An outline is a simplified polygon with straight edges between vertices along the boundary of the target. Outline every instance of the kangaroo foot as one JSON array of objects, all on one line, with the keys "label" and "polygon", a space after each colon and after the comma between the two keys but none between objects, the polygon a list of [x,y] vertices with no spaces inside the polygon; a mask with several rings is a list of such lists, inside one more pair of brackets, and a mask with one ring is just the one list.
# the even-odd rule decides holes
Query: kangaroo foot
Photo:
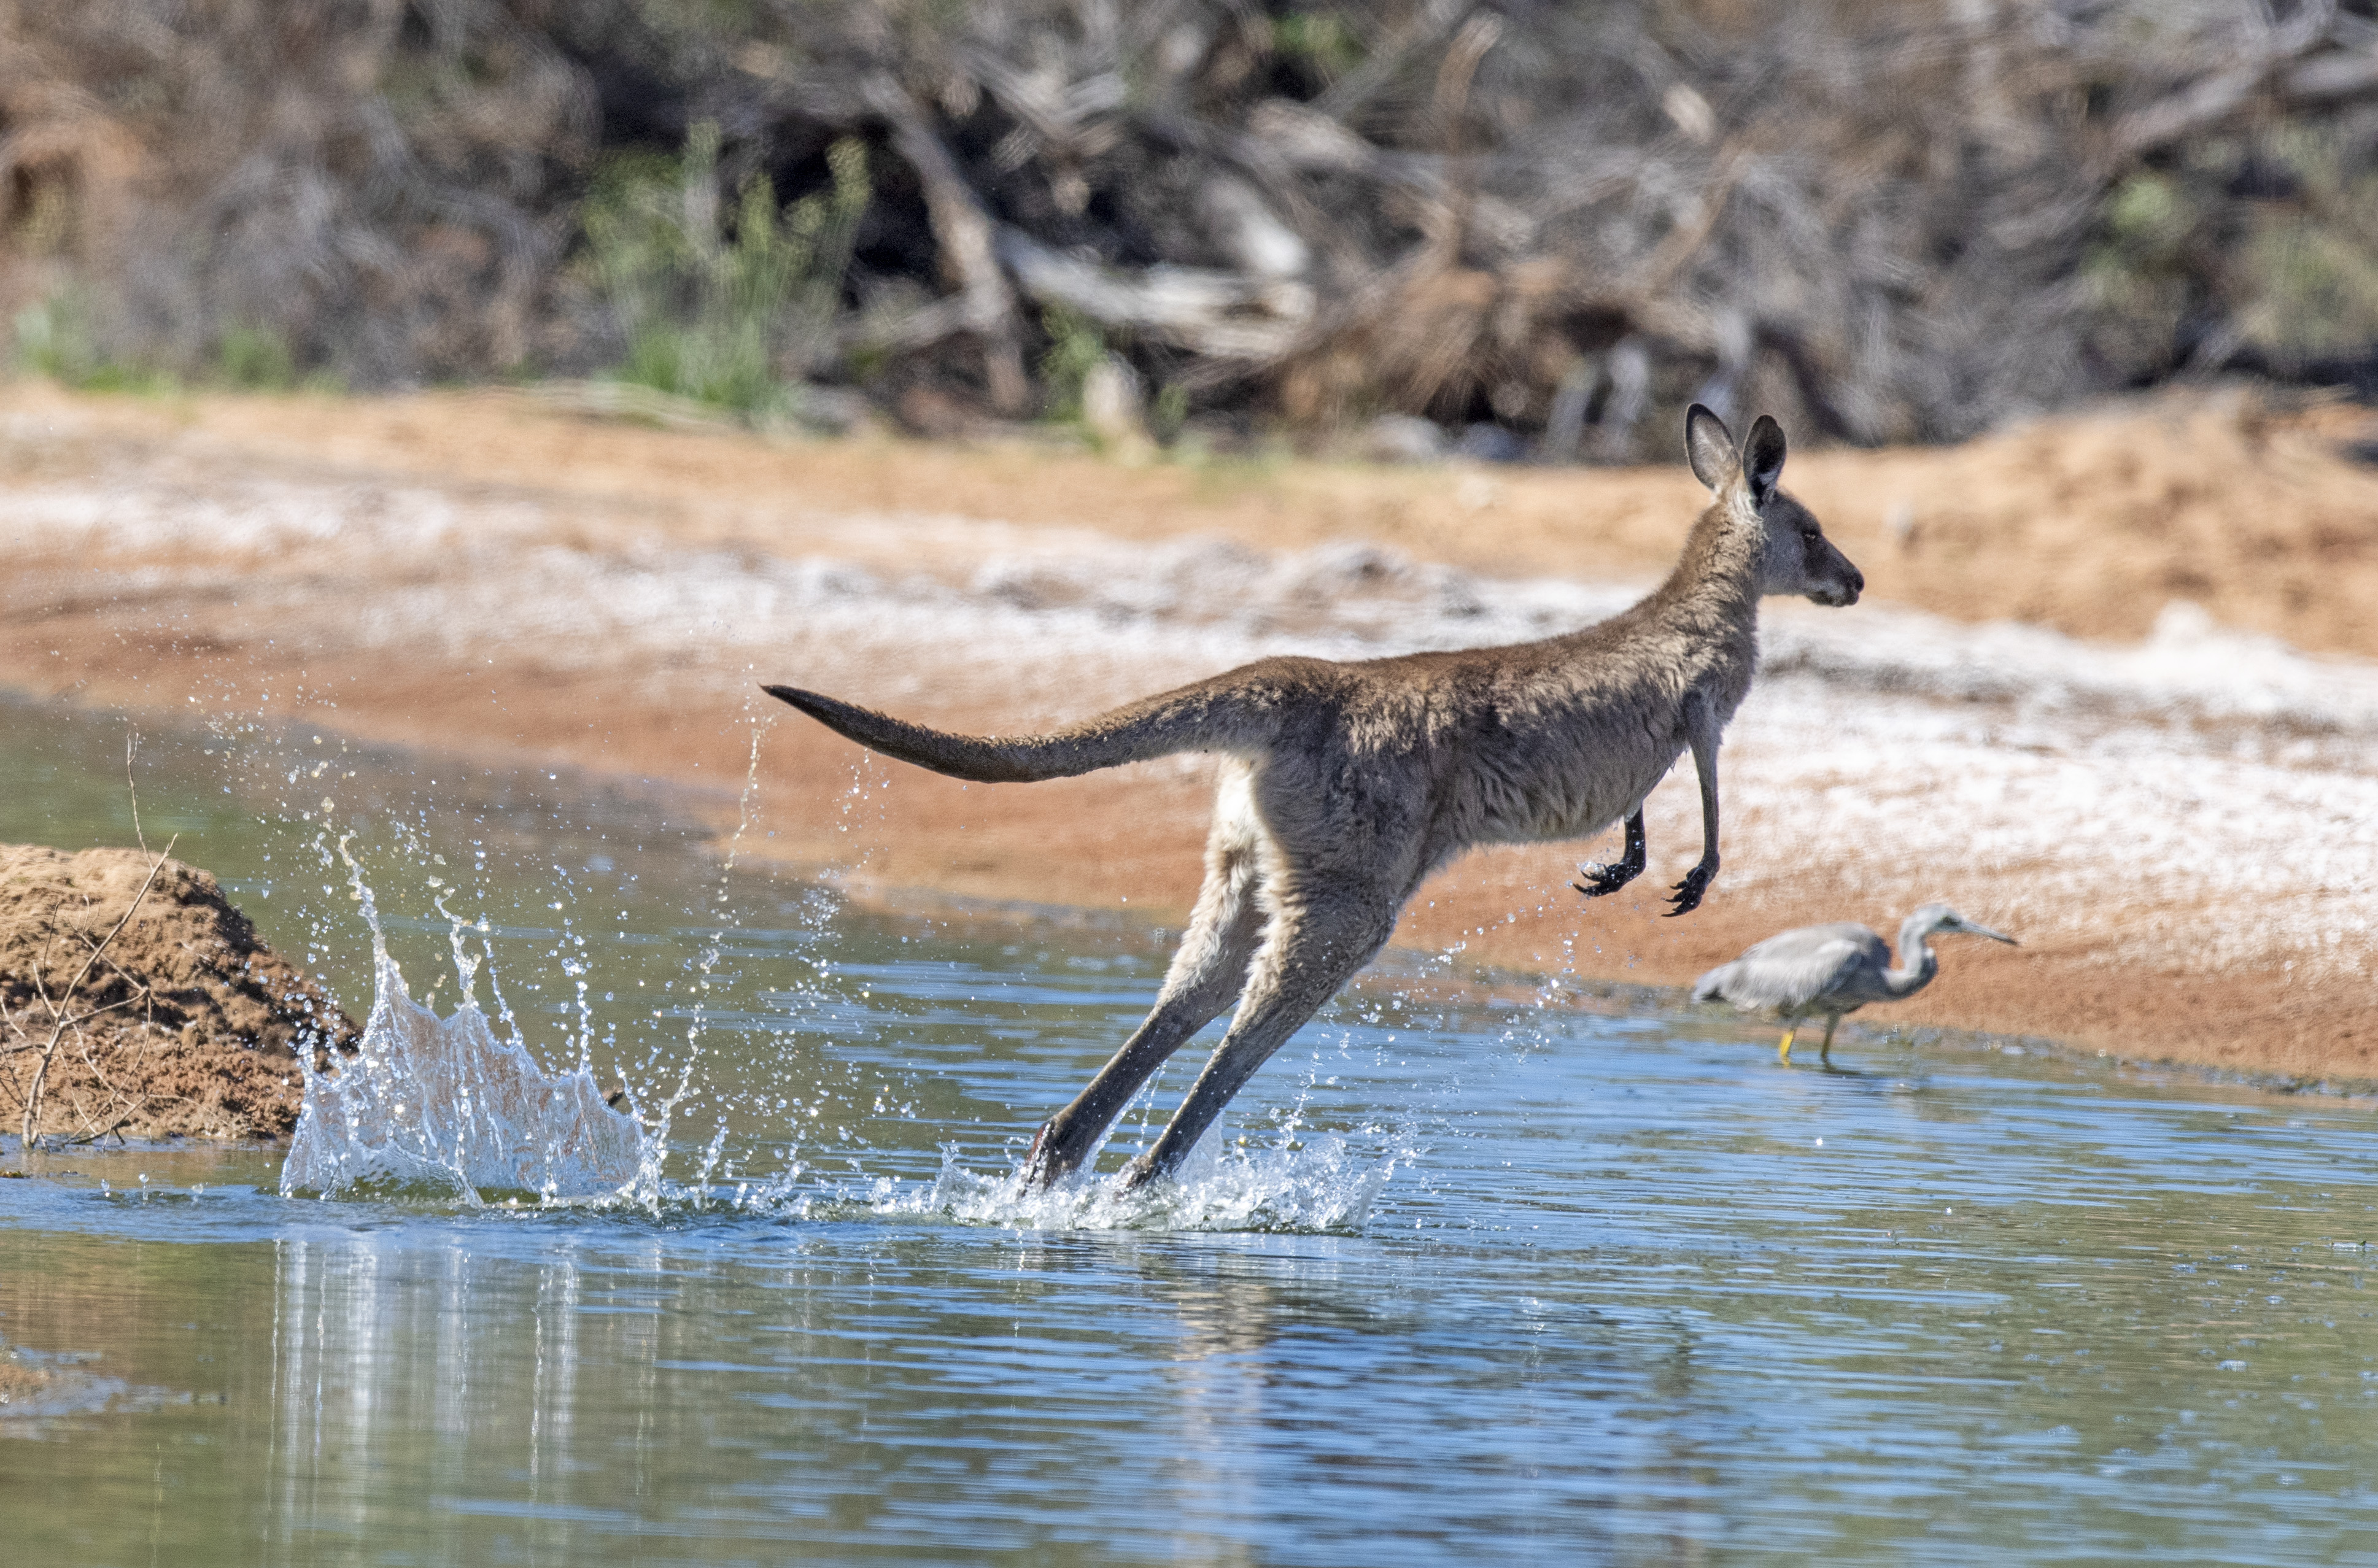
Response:
[{"label": "kangaroo foot", "polygon": [[1619,890],[1639,876],[1645,868],[1647,856],[1646,835],[1642,814],[1639,809],[1629,815],[1625,823],[1625,844],[1622,858],[1615,863],[1580,863],[1578,868],[1584,880],[1570,885],[1588,898],[1603,896]]},{"label": "kangaroo foot", "polygon": [[1618,864],[1579,863],[1578,869],[1583,880],[1570,884],[1575,891],[1589,898],[1603,896],[1620,890],[1635,879],[1642,868]]},{"label": "kangaroo foot", "polygon": [[1117,1175],[1117,1186],[1120,1191],[1137,1191],[1166,1173],[1149,1156],[1143,1155],[1128,1163]]},{"label": "kangaroo foot", "polygon": [[1716,868],[1707,864],[1697,864],[1675,888],[1670,900],[1673,906],[1666,914],[1667,917],[1681,916],[1697,908],[1714,877]]},{"label": "kangaroo foot", "polygon": [[1045,1190],[1074,1169],[1078,1162],[1067,1156],[1060,1145],[1061,1138],[1052,1135],[1057,1121],[1053,1118],[1038,1130],[1022,1168],[1022,1183],[1027,1190]]}]

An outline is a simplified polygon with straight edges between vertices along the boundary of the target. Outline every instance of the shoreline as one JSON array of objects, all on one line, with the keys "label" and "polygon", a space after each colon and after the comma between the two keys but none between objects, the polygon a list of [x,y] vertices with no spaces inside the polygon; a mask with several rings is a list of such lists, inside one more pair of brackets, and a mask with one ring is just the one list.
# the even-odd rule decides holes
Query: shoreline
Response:
[{"label": "shoreline", "polygon": [[[0,597],[0,682],[35,696],[222,723],[316,719],[361,739],[707,791],[729,828],[758,744],[759,804],[740,855],[833,869],[843,884],[1178,919],[1196,888],[1209,766],[1181,758],[1033,786],[969,786],[871,758],[757,694],[758,681],[794,679],[929,723],[981,730],[1043,724],[1279,650],[1345,657],[1544,634],[1608,612],[1663,567],[1696,504],[1681,469],[1557,473],[1302,468],[1216,480],[1075,456],[628,431],[467,393],[379,401],[217,400],[183,410],[18,386],[0,390],[0,448],[13,518],[0,525],[22,568]],[[1725,869],[1700,912],[1663,920],[1659,894],[1699,849],[1690,776],[1653,794],[1650,871],[1628,892],[1589,904],[1567,889],[1573,862],[1615,852],[1603,841],[1476,851],[1423,888],[1397,930],[1398,946],[1515,972],[1674,987],[1784,926],[1848,917],[1883,928],[1931,896],[2024,939],[2012,952],[1945,945],[1940,980],[1869,1024],[2044,1037],[2130,1059],[2294,1078],[2378,1079],[2378,786],[2363,760],[2378,733],[2378,650],[2328,643],[2315,655],[2151,594],[2156,558],[2120,605],[2148,641],[2120,644],[1988,618],[2024,582],[1994,581],[1965,619],[1923,607],[1929,580],[1891,542],[1880,474],[1959,475],[2049,439],[2038,429],[1938,452],[1812,453],[1785,474],[1868,575],[1878,603],[1844,612],[1784,605],[1764,619],[1768,668],[1727,739]],[[2084,450],[2165,439],[2174,463],[2194,462],[2209,413],[2069,421]],[[2378,539],[2378,477],[2342,463],[2312,476],[2362,507]],[[2320,433],[2264,428],[2253,438],[2298,463]],[[1038,473],[1048,515],[1010,521]]]},{"label": "shoreline", "polygon": [[[1781,1026],[1719,1003],[1692,1004],[1689,983],[1662,984],[1592,976],[1556,976],[1539,971],[1481,963],[1458,973],[1431,973],[1433,966],[1452,964],[1442,952],[1397,942],[1351,983],[1393,983],[1407,1000],[1413,987],[1424,995],[1440,988],[1471,1000],[1485,995],[1532,999],[1551,989],[1563,1004],[1610,1016],[1697,1019],[1697,1026],[1719,1036],[1736,1036],[1771,1057]],[[1851,1053],[1883,1043],[1975,1054],[2016,1048],[2076,1064],[2101,1063],[2131,1071],[2172,1073],[2196,1083],[2280,1097],[2309,1095],[2378,1106],[2378,1074],[2292,1073],[2106,1047],[2052,1035],[1915,1022],[1894,1009],[1844,1017],[1834,1048]],[[1168,955],[1179,927],[1111,908],[969,897],[930,887],[851,886],[835,868],[782,863],[777,868],[832,881],[839,893],[869,911],[969,928],[1014,925],[1126,934]],[[1870,1071],[1853,1054],[1832,1071]]]}]

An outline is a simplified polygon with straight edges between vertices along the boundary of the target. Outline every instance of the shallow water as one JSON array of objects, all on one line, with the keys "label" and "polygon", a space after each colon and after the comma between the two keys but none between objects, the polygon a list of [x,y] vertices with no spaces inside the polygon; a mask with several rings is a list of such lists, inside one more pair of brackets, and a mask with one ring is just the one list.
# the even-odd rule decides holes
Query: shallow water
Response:
[{"label": "shallow water", "polygon": [[[368,939],[330,846],[349,833],[414,991],[455,992],[445,907],[476,925],[525,1043],[554,1067],[585,1055],[657,1103],[685,1076],[662,1191],[611,1208],[474,1207],[449,1194],[338,1202],[281,1197],[274,1151],[73,1150],[0,1187],[0,1342],[57,1373],[36,1413],[1,1418],[0,1513],[12,1560],[88,1562],[721,1562],[797,1561],[1367,1563],[1801,1558],[1894,1562],[2378,1562],[2377,1124],[2365,1102],[2275,1096],[2059,1056],[1861,1035],[1836,1047],[1837,1071],[1777,1067],[1770,1041],[1719,1019],[1603,1015],[1555,990],[1456,985],[1416,959],[1342,999],[1243,1094],[1186,1191],[1168,1203],[1017,1201],[1003,1182],[1027,1135],[1135,1023],[1162,969],[1157,932],[869,917],[794,880],[720,871],[668,800],[354,750],[319,775],[308,732],[144,738],[138,767],[145,832],[222,872],[275,943],[313,960],[359,1017],[369,999]],[[126,839],[122,728],[18,707],[0,711],[0,839]],[[1110,1169],[1154,1131],[1162,1107],[1135,1109],[1104,1158]]]}]

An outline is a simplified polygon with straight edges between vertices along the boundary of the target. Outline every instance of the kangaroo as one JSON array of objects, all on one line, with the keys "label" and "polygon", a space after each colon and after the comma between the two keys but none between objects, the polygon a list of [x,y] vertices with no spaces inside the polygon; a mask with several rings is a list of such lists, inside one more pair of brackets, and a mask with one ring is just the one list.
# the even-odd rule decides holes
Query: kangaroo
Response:
[{"label": "kangaroo", "polygon": [[1702,856],[1674,891],[1672,916],[1697,908],[1719,869],[1718,748],[1722,732],[1752,685],[1760,596],[1793,593],[1830,606],[1855,604],[1865,581],[1803,506],[1778,488],[1786,439],[1774,419],[1759,416],[1741,450],[1719,416],[1696,403],[1685,420],[1688,462],[1712,495],[1665,582],[1626,612],[1576,632],[1528,643],[1352,662],[1277,656],[1133,703],[1044,736],[972,736],[943,733],[796,688],[763,689],[869,748],[952,776],[980,782],[1040,781],[1191,750],[1222,756],[1201,892],[1152,1012],[1079,1095],[1040,1128],[1023,1167],[1027,1183],[1044,1187],[1079,1167],[1142,1083],[1193,1034],[1237,999],[1232,1023],[1155,1144],[1121,1174],[1126,1189],[1171,1175],[1246,1079],[1387,943],[1401,909],[1425,878],[1471,845],[1587,837],[1624,819],[1627,847],[1615,866],[1580,866],[1587,897],[1616,892],[1644,868],[1643,800],[1687,748],[1696,761],[1702,810]]}]

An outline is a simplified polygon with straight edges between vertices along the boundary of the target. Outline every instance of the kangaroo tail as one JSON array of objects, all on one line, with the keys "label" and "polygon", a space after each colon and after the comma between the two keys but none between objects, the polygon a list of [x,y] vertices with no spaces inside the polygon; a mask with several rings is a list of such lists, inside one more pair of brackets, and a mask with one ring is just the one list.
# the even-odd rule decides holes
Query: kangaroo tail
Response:
[{"label": "kangaroo tail", "polygon": [[784,686],[765,686],[763,690],[872,750],[950,776],[979,782],[1029,782],[1072,776],[1128,762],[1184,751],[1248,749],[1267,744],[1279,731],[1275,708],[1215,681],[1146,699],[1047,736],[973,736],[937,730],[819,694]]}]

